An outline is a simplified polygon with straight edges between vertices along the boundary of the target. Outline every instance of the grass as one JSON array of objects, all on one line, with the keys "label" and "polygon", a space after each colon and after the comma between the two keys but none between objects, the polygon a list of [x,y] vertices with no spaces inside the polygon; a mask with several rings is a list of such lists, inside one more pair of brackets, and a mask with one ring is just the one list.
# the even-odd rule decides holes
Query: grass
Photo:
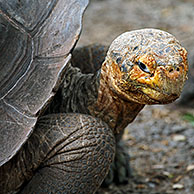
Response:
[{"label": "grass", "polygon": [[184,114],[182,118],[184,119],[182,120],[188,121],[193,127],[194,125],[194,115],[190,113],[185,113],[187,114]]}]

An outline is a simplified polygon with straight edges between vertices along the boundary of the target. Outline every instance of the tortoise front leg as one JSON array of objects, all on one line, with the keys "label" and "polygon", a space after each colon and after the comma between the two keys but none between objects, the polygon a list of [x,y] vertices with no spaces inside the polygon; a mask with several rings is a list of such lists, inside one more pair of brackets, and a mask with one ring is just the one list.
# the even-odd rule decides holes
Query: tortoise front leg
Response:
[{"label": "tortoise front leg", "polygon": [[28,142],[28,147],[34,150],[27,150],[30,152],[34,152],[34,156],[38,157],[43,160],[37,169],[34,175],[21,192],[22,194],[39,193],[95,193],[101,184],[107,174],[114,157],[115,147],[114,149],[115,142],[114,135],[107,125],[100,120],[88,115],[74,114],[54,114],[42,117],[39,121],[34,133]]},{"label": "tortoise front leg", "polygon": [[106,187],[113,183],[114,182],[117,184],[124,184],[128,183],[129,179],[129,177],[133,177],[132,176],[130,165],[130,157],[125,146],[125,142],[121,139],[117,140],[116,141],[116,151],[114,160],[110,167],[110,168],[109,172],[104,181],[102,185],[105,187]]}]

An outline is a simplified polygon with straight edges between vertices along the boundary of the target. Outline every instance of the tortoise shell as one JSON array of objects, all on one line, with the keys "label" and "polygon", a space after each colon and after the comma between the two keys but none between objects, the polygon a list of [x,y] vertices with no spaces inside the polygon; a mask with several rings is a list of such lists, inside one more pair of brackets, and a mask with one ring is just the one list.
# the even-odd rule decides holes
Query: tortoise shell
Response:
[{"label": "tortoise shell", "polygon": [[14,0],[10,1],[2,0],[0,2],[0,90],[0,166],[7,162],[14,156],[31,134],[38,118],[49,103],[51,99],[55,94],[60,84],[61,78],[65,70],[66,65],[69,61],[71,57],[70,53],[78,39],[81,29],[82,16],[89,0]]}]

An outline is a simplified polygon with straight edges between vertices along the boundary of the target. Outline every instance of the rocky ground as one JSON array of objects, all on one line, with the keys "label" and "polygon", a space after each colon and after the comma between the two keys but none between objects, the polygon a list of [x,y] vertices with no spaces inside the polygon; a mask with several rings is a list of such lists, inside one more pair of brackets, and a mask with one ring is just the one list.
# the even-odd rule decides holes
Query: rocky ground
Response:
[{"label": "rocky ground", "polygon": [[131,166],[133,170],[133,176],[127,185],[112,185],[107,189],[101,189],[99,193],[112,193],[161,194],[194,194],[194,107],[194,71],[194,63],[192,63],[194,58],[194,0],[100,0],[92,0],[84,16],[84,22],[83,31],[78,45],[86,45],[96,42],[108,45],[117,36],[123,32],[129,30],[150,27],[159,28],[168,31],[176,36],[189,52],[190,72],[189,80],[185,88],[181,101],[184,106],[180,107],[175,104],[162,106],[148,106],[141,112],[133,123],[127,127],[124,135],[131,159]]},{"label": "rocky ground", "polygon": [[174,105],[168,106],[156,106],[147,106],[138,116],[133,124],[129,125],[125,131],[124,138],[129,149],[129,153],[131,157],[131,166],[133,170],[133,177],[129,180],[129,184],[119,186],[111,185],[109,189],[102,189],[99,193],[116,194],[125,193],[148,194],[194,194],[194,122],[188,122],[185,115],[189,113],[194,114],[194,109],[175,108]]}]

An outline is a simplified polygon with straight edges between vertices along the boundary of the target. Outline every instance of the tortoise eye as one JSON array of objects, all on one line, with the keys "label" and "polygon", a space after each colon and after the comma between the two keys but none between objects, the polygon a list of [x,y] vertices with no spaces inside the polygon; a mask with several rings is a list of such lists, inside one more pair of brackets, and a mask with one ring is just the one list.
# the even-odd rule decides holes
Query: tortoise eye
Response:
[{"label": "tortoise eye", "polygon": [[139,63],[137,63],[140,69],[145,72],[147,73],[151,73],[150,72],[146,65],[143,63],[139,61],[137,62]]}]

